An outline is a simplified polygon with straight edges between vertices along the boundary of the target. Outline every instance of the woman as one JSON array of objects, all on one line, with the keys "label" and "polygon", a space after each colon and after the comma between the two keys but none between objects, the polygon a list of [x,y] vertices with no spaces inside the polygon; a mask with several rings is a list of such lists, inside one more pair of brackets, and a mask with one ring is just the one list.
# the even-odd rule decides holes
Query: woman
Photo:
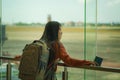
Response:
[{"label": "woman", "polygon": [[67,52],[64,46],[61,41],[60,41],[62,37],[62,33],[61,24],[59,22],[53,21],[51,21],[46,24],[44,32],[41,38],[41,39],[46,41],[47,44],[50,48],[51,49],[50,52],[51,56],[50,54],[49,64],[48,67],[51,63],[53,65],[49,66],[54,68],[51,69],[55,69],[50,71],[55,71],[51,74],[55,74],[54,75],[50,75],[51,73],[48,75],[45,80],[49,79],[50,80],[56,80],[55,73],[57,66],[57,64],[55,64],[59,61],[57,60],[62,60],[66,65],[70,66],[74,66],[76,67],[88,65],[88,66],[91,65],[95,65],[95,63],[90,61],[83,60],[79,60],[71,58],[67,53]]}]

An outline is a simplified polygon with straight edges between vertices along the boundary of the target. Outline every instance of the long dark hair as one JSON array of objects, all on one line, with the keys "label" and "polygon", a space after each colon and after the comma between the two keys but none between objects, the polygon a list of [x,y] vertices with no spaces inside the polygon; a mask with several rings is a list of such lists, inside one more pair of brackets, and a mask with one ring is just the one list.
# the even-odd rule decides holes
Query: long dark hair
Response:
[{"label": "long dark hair", "polygon": [[49,22],[45,25],[45,29],[43,34],[41,38],[42,39],[46,41],[47,42],[51,42],[57,40],[58,40],[58,32],[61,26],[61,24],[59,22],[55,21],[51,21]]}]

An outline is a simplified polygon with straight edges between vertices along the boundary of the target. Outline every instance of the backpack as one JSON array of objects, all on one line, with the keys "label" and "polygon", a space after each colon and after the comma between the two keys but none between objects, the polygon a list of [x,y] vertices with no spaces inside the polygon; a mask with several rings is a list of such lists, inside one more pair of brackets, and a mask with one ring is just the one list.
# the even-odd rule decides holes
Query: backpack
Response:
[{"label": "backpack", "polygon": [[36,40],[29,44],[26,44],[26,45],[23,50],[22,56],[20,61],[19,70],[19,78],[23,80],[44,80],[45,76],[45,71],[46,73],[49,57],[49,49],[46,44],[43,40]]}]

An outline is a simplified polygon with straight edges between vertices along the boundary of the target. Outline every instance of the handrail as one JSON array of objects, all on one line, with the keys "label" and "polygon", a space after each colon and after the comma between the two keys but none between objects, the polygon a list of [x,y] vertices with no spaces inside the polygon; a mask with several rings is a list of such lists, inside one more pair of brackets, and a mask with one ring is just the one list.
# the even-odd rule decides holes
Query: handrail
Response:
[{"label": "handrail", "polygon": [[12,57],[2,56],[0,56],[0,59],[7,60],[19,61],[21,60],[17,59],[16,59]]},{"label": "handrail", "polygon": [[[64,66],[74,68],[80,68],[92,70],[102,71],[111,72],[120,73],[120,68],[116,68],[108,67],[101,66],[103,67],[95,66],[85,66],[75,67],[66,65],[63,63],[58,63],[58,66]],[[0,56],[0,59],[8,60],[19,61],[21,60],[9,57],[4,56]]]},{"label": "handrail", "polygon": [[64,66],[74,68],[81,68],[85,69],[94,70],[102,71],[111,72],[120,73],[120,68],[105,67],[103,66],[104,67],[96,66],[82,66],[78,67],[68,66],[63,63],[58,63],[59,66]]}]

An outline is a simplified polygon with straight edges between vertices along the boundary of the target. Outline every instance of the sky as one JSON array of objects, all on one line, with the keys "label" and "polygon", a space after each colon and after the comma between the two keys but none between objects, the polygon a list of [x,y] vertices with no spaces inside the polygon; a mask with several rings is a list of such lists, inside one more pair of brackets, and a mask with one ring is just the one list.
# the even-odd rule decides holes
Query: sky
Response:
[{"label": "sky", "polygon": [[[46,23],[47,21],[47,16],[50,14],[52,18],[52,20],[62,22],[66,22],[73,21],[77,22],[79,21],[83,22],[84,20],[84,0],[2,0],[2,23],[14,23],[19,22],[36,23]],[[116,22],[120,22],[120,0],[97,0],[98,1],[97,14],[97,21],[100,22],[105,23]],[[96,3],[95,5],[96,0],[90,0],[86,0],[86,21],[88,22],[92,22],[94,23],[96,19]]]}]

